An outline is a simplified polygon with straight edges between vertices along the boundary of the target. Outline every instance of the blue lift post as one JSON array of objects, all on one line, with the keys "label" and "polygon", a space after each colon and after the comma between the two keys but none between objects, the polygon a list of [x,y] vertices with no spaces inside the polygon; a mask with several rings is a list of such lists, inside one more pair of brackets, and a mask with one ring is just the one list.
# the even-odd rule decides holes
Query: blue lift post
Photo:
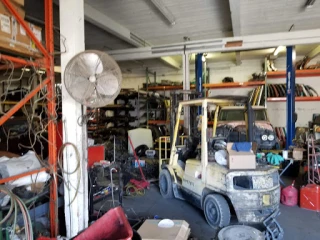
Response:
[{"label": "blue lift post", "polygon": [[[203,96],[202,78],[203,70],[203,64],[202,59],[203,53],[197,53],[195,59],[195,80],[196,90],[199,94],[199,98],[202,98]],[[199,107],[198,114],[199,115],[201,115],[201,107]]]},{"label": "blue lift post", "polygon": [[295,55],[296,57],[295,51],[295,47],[293,46],[287,46],[287,59],[286,80],[286,89],[287,97],[286,101],[287,117],[287,132],[286,147],[287,151],[292,144],[292,143],[295,133],[295,123],[294,119],[295,105]]}]

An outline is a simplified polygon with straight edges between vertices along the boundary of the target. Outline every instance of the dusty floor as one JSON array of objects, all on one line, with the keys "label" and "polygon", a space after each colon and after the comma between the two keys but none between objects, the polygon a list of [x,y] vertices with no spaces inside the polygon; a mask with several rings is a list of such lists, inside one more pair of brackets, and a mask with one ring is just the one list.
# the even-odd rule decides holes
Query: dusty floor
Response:
[{"label": "dusty floor", "polygon": [[[215,232],[206,222],[203,213],[199,210],[186,202],[175,199],[167,200],[162,198],[157,185],[151,185],[151,189],[147,190],[145,195],[140,197],[125,197],[124,199],[123,206],[129,218],[136,218],[141,217],[148,218],[152,218],[157,214],[160,218],[183,219],[185,220],[190,224],[192,236],[193,237],[200,240],[204,240],[215,239]],[[302,239],[315,240],[320,239],[319,235],[320,223],[320,213],[305,210],[298,207],[287,207],[281,204],[281,214],[278,218],[280,223],[284,230],[285,234],[284,240],[298,240]],[[101,205],[94,207],[98,210],[103,203],[103,210],[111,206],[111,201],[98,204]]]}]

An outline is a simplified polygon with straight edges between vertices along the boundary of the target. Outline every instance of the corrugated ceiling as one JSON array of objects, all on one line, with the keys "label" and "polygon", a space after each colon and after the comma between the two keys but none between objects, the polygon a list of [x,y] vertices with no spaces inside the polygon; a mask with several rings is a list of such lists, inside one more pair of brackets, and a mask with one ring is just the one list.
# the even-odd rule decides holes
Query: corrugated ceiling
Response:
[{"label": "corrugated ceiling", "polygon": [[[182,42],[185,35],[192,40],[199,40],[232,36],[232,25],[229,2],[228,0],[161,0],[164,4],[172,13],[176,20],[176,24],[172,26],[169,24],[149,0],[85,0],[85,2],[112,19],[143,39],[149,42],[153,45],[160,45],[172,43]],[[272,0],[268,1],[262,0],[241,0],[239,9],[241,35],[249,35],[279,32],[286,32],[293,25],[292,31],[299,30],[320,28],[320,1],[316,1],[313,7],[307,10],[304,6],[306,1],[302,0]],[[90,24],[86,24],[86,47],[104,50],[115,49],[121,49],[131,47],[131,45],[113,36]],[[264,58],[264,56],[273,52],[273,48],[264,50],[248,51],[240,53],[242,59]],[[227,61],[235,58],[235,53],[216,53],[214,57],[211,61]],[[316,45],[309,46],[297,46],[297,54],[302,55],[306,54],[313,49]],[[158,62],[145,60],[134,63],[127,67],[140,66],[153,66]],[[164,64],[158,60],[159,66]],[[179,56],[176,60],[181,63]],[[279,53],[280,56],[285,53]],[[121,65],[125,67],[126,63]]]},{"label": "corrugated ceiling", "polygon": [[241,22],[241,31],[242,35],[248,35],[279,32],[286,32],[294,24],[292,31],[297,30],[303,30],[320,28],[320,1],[315,2],[312,8],[306,10],[305,5],[306,1],[302,0],[271,0],[267,1],[261,0],[241,0],[240,16]]},{"label": "corrugated ceiling", "polygon": [[150,1],[146,0],[91,0],[86,2],[95,8],[104,13],[122,25],[126,27],[136,34],[155,45],[180,42],[183,41],[183,37],[186,36],[193,40],[224,37],[232,35],[232,31],[229,5],[228,1],[218,0],[162,0],[165,5],[172,13],[176,19],[176,24],[172,27],[157,10]]}]

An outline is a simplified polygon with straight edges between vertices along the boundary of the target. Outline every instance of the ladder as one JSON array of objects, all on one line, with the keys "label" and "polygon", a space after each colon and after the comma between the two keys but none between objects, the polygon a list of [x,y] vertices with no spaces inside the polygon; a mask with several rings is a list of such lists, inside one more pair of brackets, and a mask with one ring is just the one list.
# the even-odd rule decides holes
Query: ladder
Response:
[{"label": "ladder", "polygon": [[311,184],[319,184],[320,182],[319,165],[318,160],[318,156],[320,159],[320,152],[316,152],[316,147],[314,143],[314,139],[313,135],[310,134],[308,137],[307,143],[308,143],[308,167],[308,183]]}]

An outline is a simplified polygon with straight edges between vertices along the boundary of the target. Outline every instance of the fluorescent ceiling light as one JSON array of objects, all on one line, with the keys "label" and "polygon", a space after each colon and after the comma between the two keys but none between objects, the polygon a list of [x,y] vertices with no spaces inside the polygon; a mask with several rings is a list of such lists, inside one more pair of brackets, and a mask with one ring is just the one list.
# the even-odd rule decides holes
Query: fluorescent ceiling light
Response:
[{"label": "fluorescent ceiling light", "polygon": [[273,53],[274,56],[277,56],[279,53],[280,52],[284,50],[285,48],[285,46],[278,46]]},{"label": "fluorescent ceiling light", "polygon": [[315,2],[315,0],[307,0],[305,7],[308,8],[312,8]]},{"label": "fluorescent ceiling light", "polygon": [[171,12],[164,4],[162,1],[163,0],[151,0],[151,1],[154,5],[167,20],[168,20],[171,25],[175,25],[175,18],[173,14]]}]

